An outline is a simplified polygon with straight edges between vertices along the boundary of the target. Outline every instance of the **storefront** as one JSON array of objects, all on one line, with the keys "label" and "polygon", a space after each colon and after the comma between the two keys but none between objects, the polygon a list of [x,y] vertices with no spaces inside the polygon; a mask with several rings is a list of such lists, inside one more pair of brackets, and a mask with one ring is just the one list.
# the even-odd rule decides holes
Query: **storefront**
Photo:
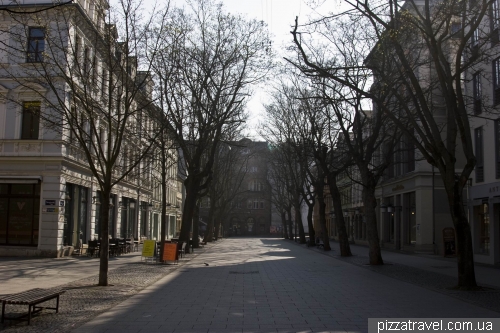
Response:
[{"label": "storefront", "polygon": [[40,200],[40,182],[37,180],[28,180],[18,183],[0,183],[0,244],[4,245],[37,246],[39,242]]},{"label": "storefront", "polygon": [[473,242],[474,256],[475,261],[481,263],[494,265],[500,263],[500,182],[491,183],[473,186],[469,189],[469,200],[468,204],[469,214],[469,218],[471,225]]},{"label": "storefront", "polygon": [[136,205],[136,201],[133,199],[125,197],[122,197],[122,201],[120,202],[121,214],[121,218],[120,237],[127,238],[138,238],[137,233]]},{"label": "storefront", "polygon": [[[115,216],[116,200],[116,194],[111,194],[109,198],[109,212],[108,229],[108,233],[112,238],[116,237],[116,220]],[[100,191],[96,191],[96,196],[94,200],[95,204],[95,217],[94,234],[93,239],[100,239],[101,229],[101,204]]]},{"label": "storefront", "polygon": [[65,195],[64,216],[63,239],[63,246],[70,246],[77,247],[87,242],[88,238],[87,228],[88,224],[88,196],[89,190],[85,187],[69,183],[66,183]]}]

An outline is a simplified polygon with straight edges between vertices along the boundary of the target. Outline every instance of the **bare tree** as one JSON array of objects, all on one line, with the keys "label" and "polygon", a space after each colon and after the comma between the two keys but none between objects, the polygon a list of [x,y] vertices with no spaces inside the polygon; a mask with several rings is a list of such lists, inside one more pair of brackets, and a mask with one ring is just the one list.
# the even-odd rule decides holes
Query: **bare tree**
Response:
[{"label": "bare tree", "polygon": [[207,232],[204,236],[204,242],[212,242],[214,234],[216,239],[218,238],[220,227],[224,222],[224,216],[227,216],[231,208],[231,204],[234,204],[234,198],[245,192],[241,187],[247,171],[247,165],[248,159],[252,156],[249,154],[242,154],[242,148],[236,142],[229,142],[227,143],[221,143],[218,151],[216,155],[213,171],[213,179],[208,188],[207,194],[210,199],[209,220],[208,218]]},{"label": "bare tree", "polygon": [[[316,48],[305,43],[298,33],[298,21],[292,33],[299,56],[298,61],[286,59],[303,72],[318,89],[325,104],[332,110],[331,116],[335,117],[336,125],[342,136],[335,146],[347,152],[359,171],[359,179],[352,178],[362,184],[362,195],[364,206],[364,215],[366,220],[370,262],[373,266],[383,264],[377,227],[375,190],[380,179],[388,165],[389,161],[386,157],[391,155],[395,140],[399,139],[400,133],[391,126],[388,116],[383,112],[366,112],[363,106],[366,96],[377,97],[377,101],[387,103],[389,94],[383,90],[376,95],[369,91],[370,83],[370,71],[364,64],[363,50],[370,51],[370,44],[356,44],[356,34],[364,35],[352,27],[361,29],[365,26],[358,22],[354,25],[346,25],[342,22],[335,25],[327,25],[327,32],[335,36],[338,43],[332,51],[323,46]],[[331,176],[328,181],[334,186],[334,180]],[[335,64],[342,64],[338,68]],[[377,164],[372,163],[376,160]]]},{"label": "bare tree", "polygon": [[[309,122],[303,117],[301,96],[298,96],[299,90],[291,87],[284,83],[280,83],[272,95],[271,103],[266,106],[266,121],[263,130],[268,139],[274,141],[274,144],[280,149],[281,155],[281,162],[285,167],[290,178],[290,182],[292,186],[289,190],[292,204],[295,209],[295,218],[301,215],[301,205],[304,200],[310,211],[314,206],[314,200],[308,200],[307,197],[311,195],[312,186],[314,186],[313,197],[317,197],[316,173],[311,172],[314,163],[308,151],[310,147],[310,138],[307,130],[304,130],[304,126],[308,128]],[[312,220],[308,220],[309,234],[311,242],[311,230],[312,232],[312,241],[315,242]],[[324,237],[325,249],[330,250],[329,245],[328,236]],[[326,225],[322,227],[322,235],[329,235],[326,231]],[[305,243],[305,234],[303,240],[300,230],[299,232],[301,242]],[[299,219],[300,223],[299,228],[303,225],[300,217]]]},{"label": "bare tree", "polygon": [[226,13],[221,5],[209,0],[190,1],[189,11],[178,9],[167,24],[168,28],[162,36],[164,45],[156,66],[156,72],[163,82],[162,92],[165,100],[165,112],[170,123],[177,143],[182,150],[187,173],[185,181],[186,193],[180,237],[180,241],[188,242],[193,213],[199,191],[207,187],[212,179],[212,171],[219,142],[229,138],[245,120],[244,105],[252,84],[262,80],[270,64],[270,59],[263,45],[267,45],[268,37],[264,26],[259,22]]},{"label": "bare tree", "polygon": [[[458,286],[462,288],[476,288],[471,232],[463,202],[464,188],[476,163],[471,135],[470,114],[475,107],[471,89],[464,89],[469,73],[475,73],[496,56],[497,48],[484,47],[498,37],[497,33],[489,34],[484,19],[488,12],[492,1],[482,0],[471,2],[436,2],[428,0],[420,2],[410,0],[401,4],[391,1],[387,3],[377,2],[348,1],[352,8],[341,20],[341,15],[326,17],[320,23],[325,28],[319,33],[330,37],[334,35],[332,27],[342,25],[358,33],[353,39],[356,48],[350,50],[367,58],[367,63],[357,63],[358,68],[366,68],[366,75],[374,76],[374,90],[360,89],[346,79],[345,72],[353,66],[340,58],[328,63],[323,62],[308,51],[303,39],[298,38],[296,29],[294,33],[296,46],[304,65],[304,70],[348,86],[356,90],[365,97],[373,98],[380,111],[386,113],[399,128],[412,139],[415,146],[429,163],[438,169],[447,195],[451,216],[457,235]],[[383,103],[374,95],[384,91],[392,95],[392,103]],[[355,29],[360,22],[365,25],[363,30]],[[489,107],[484,102],[481,106],[485,112]]]},{"label": "bare tree", "polygon": [[293,199],[292,195],[293,193],[293,181],[285,162],[283,158],[284,153],[281,148],[282,144],[278,143],[272,146],[271,150],[268,155],[268,182],[271,188],[271,201],[275,208],[277,209],[281,219],[283,227],[283,234],[285,239],[293,239],[292,233],[291,216],[291,211]]},{"label": "bare tree", "polygon": [[[267,122],[272,129],[290,144],[305,173],[306,184],[300,188],[301,194],[306,200],[312,215],[312,210],[316,200],[319,207],[318,211],[324,250],[330,250],[329,235],[326,224],[326,204],[324,194],[325,182],[329,174],[336,175],[346,168],[349,158],[344,158],[344,163],[337,158],[334,164],[331,155],[332,149],[327,148],[335,145],[340,131],[335,124],[335,116],[328,105],[324,100],[321,90],[311,88],[310,82],[299,77],[298,73],[288,70],[285,79],[287,83],[282,82],[276,89],[273,96],[273,106],[267,108],[270,120]],[[341,217],[337,219],[337,226],[339,230],[341,255],[350,255],[349,243],[339,200],[336,213]],[[310,241],[314,243],[314,231],[311,220],[310,225]],[[317,199],[315,200],[307,200],[308,196]],[[331,187],[331,191],[336,189]]]}]

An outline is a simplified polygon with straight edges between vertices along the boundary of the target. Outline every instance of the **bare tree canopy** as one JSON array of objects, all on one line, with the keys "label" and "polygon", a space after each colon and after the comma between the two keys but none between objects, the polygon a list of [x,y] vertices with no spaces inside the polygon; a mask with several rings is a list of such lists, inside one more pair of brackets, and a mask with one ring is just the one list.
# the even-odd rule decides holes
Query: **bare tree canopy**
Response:
[{"label": "bare tree canopy", "polygon": [[[476,163],[471,132],[471,115],[489,111],[489,103],[475,106],[474,89],[467,89],[468,82],[498,55],[498,50],[488,46],[498,40],[497,29],[490,35],[486,17],[490,9],[491,1],[485,0],[466,2],[424,0],[426,1],[380,2],[346,1],[351,6],[346,12],[329,16],[302,26],[296,25],[292,33],[297,54],[296,60],[290,59],[305,74],[311,77],[333,81],[357,93],[363,98],[372,98],[376,112],[383,113],[397,126],[419,151],[422,157],[439,170],[447,196],[453,223],[457,232],[458,274],[458,285],[462,288],[472,288],[476,286],[474,270],[471,232],[463,202],[463,190]],[[359,75],[369,78],[371,83],[361,87],[354,82]]]}]

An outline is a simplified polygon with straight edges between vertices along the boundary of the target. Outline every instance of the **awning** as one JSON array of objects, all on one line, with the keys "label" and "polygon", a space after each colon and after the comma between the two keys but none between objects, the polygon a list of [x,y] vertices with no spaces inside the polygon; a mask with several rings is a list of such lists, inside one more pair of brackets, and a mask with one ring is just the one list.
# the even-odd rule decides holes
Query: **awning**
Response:
[{"label": "awning", "polygon": [[36,184],[42,181],[44,177],[40,176],[0,176],[0,183],[5,183],[26,184]]}]

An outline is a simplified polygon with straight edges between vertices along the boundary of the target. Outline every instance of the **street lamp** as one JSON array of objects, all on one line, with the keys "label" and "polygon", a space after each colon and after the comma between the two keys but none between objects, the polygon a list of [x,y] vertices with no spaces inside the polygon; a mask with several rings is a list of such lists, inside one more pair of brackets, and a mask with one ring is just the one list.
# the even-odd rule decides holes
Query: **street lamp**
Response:
[{"label": "street lamp", "polygon": [[387,211],[387,205],[383,204],[380,205],[380,210],[382,213],[386,213]]}]

